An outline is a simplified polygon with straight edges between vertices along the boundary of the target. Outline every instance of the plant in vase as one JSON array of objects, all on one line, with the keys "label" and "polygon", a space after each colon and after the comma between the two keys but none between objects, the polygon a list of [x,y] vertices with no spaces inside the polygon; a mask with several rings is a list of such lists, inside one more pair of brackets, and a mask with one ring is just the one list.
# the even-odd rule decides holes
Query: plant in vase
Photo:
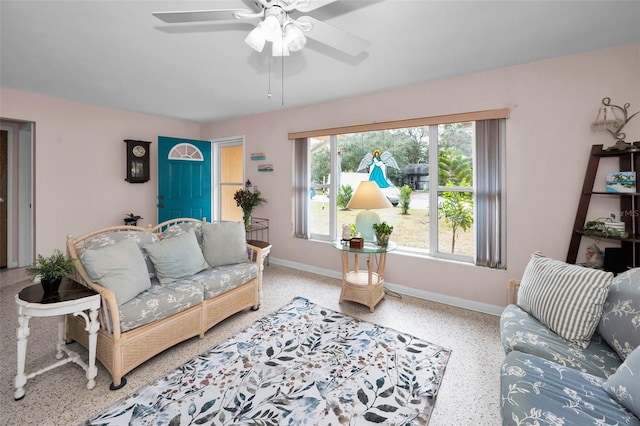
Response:
[{"label": "plant in vase", "polygon": [[372,226],[375,232],[377,244],[385,248],[388,244],[390,234],[393,232],[393,227],[383,221],[384,222],[378,223],[374,223]]},{"label": "plant in vase", "polygon": [[236,202],[237,206],[241,207],[243,214],[243,219],[246,231],[249,231],[251,227],[251,214],[254,208],[262,204],[267,202],[267,200],[261,197],[261,193],[257,190],[255,191],[251,191],[247,189],[240,189],[234,193],[234,199]]},{"label": "plant in vase", "polygon": [[140,216],[132,213],[128,213],[130,214],[127,214],[123,220],[124,220],[125,225],[137,226],[137,222],[142,219],[144,219]]},{"label": "plant in vase", "polygon": [[46,294],[57,292],[62,279],[72,273],[74,269],[75,259],[69,256],[64,254],[56,248],[51,256],[45,257],[40,254],[37,255],[35,263],[25,269],[34,281],[38,276],[45,293]]},{"label": "plant in vase", "polygon": [[612,212],[609,217],[602,217],[586,222],[584,226],[584,235],[608,237],[618,237],[625,238],[629,235],[625,230],[625,226],[624,222],[616,221],[616,215]]}]

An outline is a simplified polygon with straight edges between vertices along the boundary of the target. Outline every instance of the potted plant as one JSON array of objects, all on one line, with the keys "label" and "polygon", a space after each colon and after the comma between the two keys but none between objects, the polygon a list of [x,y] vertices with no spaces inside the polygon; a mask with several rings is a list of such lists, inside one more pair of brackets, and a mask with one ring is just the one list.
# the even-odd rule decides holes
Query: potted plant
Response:
[{"label": "potted plant", "polygon": [[48,294],[57,292],[62,279],[74,271],[74,267],[75,259],[69,256],[64,254],[56,248],[51,256],[45,257],[40,254],[37,255],[35,263],[26,268],[26,273],[30,275],[33,280],[38,277],[45,293]]},{"label": "potted plant", "polygon": [[608,237],[620,237],[625,238],[629,235],[625,230],[625,226],[624,222],[616,221],[616,215],[612,212],[609,217],[602,217],[586,222],[584,226],[584,235]]},{"label": "potted plant", "polygon": [[251,214],[254,208],[266,202],[267,200],[261,197],[261,193],[257,190],[252,192],[248,189],[240,189],[234,193],[234,199],[236,202],[237,206],[241,207],[243,214],[243,219],[246,231],[247,230],[248,232],[251,228]]},{"label": "potted plant", "polygon": [[141,216],[133,214],[134,213],[130,213],[123,219],[125,224],[125,225],[136,226],[137,226],[138,219],[139,220],[143,219]]},{"label": "potted plant", "polygon": [[383,221],[384,222],[378,223],[374,223],[372,226],[375,232],[377,243],[379,246],[386,247],[388,244],[390,234],[393,232],[393,227]]}]

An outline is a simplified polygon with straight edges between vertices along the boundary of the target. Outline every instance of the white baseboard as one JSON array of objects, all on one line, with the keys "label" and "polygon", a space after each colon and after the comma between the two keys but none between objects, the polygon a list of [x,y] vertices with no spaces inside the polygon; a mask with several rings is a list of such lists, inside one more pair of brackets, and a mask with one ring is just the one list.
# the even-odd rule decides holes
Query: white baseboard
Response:
[{"label": "white baseboard", "polygon": [[[417,289],[391,283],[385,281],[385,287],[394,292],[401,294],[461,308],[488,314],[497,316],[501,316],[504,306],[493,305],[470,300]],[[291,261],[270,257],[270,263],[329,277],[337,279],[342,279],[342,273],[337,271]]]}]

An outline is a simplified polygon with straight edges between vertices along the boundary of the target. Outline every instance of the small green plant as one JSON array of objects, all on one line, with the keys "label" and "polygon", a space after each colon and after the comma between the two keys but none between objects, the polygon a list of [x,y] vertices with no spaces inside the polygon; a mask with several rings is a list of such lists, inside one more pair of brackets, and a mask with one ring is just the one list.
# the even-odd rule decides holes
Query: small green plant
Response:
[{"label": "small green plant", "polygon": [[342,209],[346,208],[353,194],[353,188],[349,185],[342,185],[339,189],[338,195],[336,201],[338,207]]},{"label": "small green plant", "polygon": [[374,223],[372,226],[374,230],[377,235],[390,235],[393,231],[394,228],[383,221],[384,222],[378,223]]},{"label": "small green plant", "polygon": [[33,279],[37,276],[39,276],[41,280],[53,280],[63,278],[72,273],[74,269],[75,259],[69,256],[64,254],[59,250],[55,249],[50,257],[45,257],[40,254],[37,255],[36,262],[32,265],[26,268],[26,272]]},{"label": "small green plant", "polygon": [[451,253],[455,253],[455,244],[459,234],[460,230],[465,231],[469,229],[473,223],[473,202],[469,195],[461,192],[443,192],[439,206],[440,217],[444,217],[445,221],[452,229],[452,238]]},{"label": "small green plant", "polygon": [[408,185],[403,185],[400,189],[399,201],[401,210],[401,214],[405,215],[408,214],[408,211],[410,203],[412,190]]},{"label": "small green plant", "polygon": [[599,236],[606,237],[620,237],[625,238],[629,235],[627,232],[609,227],[606,226],[606,223],[616,222],[616,217],[615,213],[610,213],[609,217],[601,217],[594,220],[587,221],[584,226],[584,231],[585,235]]},{"label": "small green plant", "polygon": [[359,234],[356,228],[356,227],[355,223],[351,223],[353,224],[350,224],[350,236],[353,237],[358,237]]},{"label": "small green plant", "polygon": [[141,216],[133,214],[134,213],[130,213],[125,216],[125,221],[137,221],[143,219]]}]

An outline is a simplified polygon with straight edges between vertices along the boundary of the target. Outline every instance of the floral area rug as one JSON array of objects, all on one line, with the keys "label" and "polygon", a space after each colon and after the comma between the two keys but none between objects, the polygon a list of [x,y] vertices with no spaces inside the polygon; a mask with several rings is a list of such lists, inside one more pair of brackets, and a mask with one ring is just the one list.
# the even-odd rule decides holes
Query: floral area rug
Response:
[{"label": "floral area rug", "polygon": [[146,386],[86,421],[87,425],[337,425],[381,424],[390,425],[426,425],[429,420],[450,354],[450,350],[403,333],[320,307],[299,296],[283,308],[257,321],[244,331],[191,360],[150,385]]}]

